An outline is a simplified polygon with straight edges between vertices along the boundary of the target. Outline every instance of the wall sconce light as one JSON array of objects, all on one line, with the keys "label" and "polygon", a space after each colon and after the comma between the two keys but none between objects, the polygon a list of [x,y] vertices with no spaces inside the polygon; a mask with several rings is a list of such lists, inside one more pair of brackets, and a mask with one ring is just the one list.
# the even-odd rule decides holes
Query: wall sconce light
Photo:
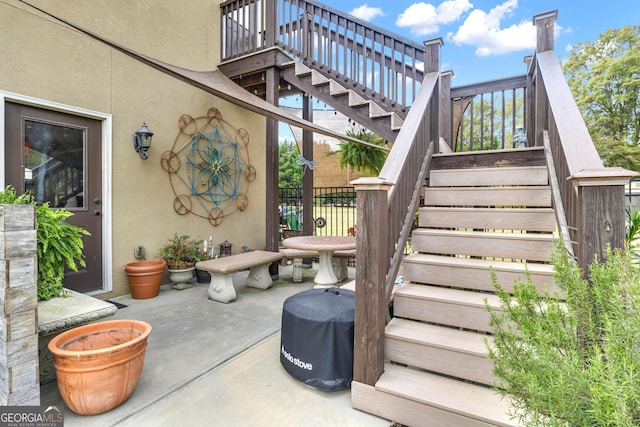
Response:
[{"label": "wall sconce light", "polygon": [[152,140],[153,132],[150,131],[145,122],[144,122],[139,130],[135,131],[133,135],[133,145],[135,150],[139,155],[141,159],[146,160],[148,157],[148,150],[151,145]]}]

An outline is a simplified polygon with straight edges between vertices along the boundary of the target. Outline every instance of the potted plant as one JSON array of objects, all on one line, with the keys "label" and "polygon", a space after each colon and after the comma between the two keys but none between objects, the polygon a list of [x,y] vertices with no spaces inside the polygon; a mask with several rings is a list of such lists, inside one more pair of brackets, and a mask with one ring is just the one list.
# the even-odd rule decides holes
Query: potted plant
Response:
[{"label": "potted plant", "polygon": [[66,221],[73,214],[65,209],[52,209],[47,202],[38,206],[32,196],[28,193],[17,196],[14,187],[8,186],[0,194],[0,204],[30,204],[35,206],[37,227],[36,235],[37,245],[37,292],[38,300],[50,300],[53,296],[66,296],[62,282],[67,268],[73,271],[78,271],[78,266],[85,267],[82,236],[90,234],[85,230]]},{"label": "potted plant", "polygon": [[188,235],[179,235],[176,233],[158,251],[158,257],[166,262],[170,274],[170,278],[173,283],[172,288],[180,290],[188,288],[192,285],[187,283],[193,276],[199,248],[203,241],[190,238]]},{"label": "potted plant", "polygon": [[510,401],[514,416],[526,425],[573,426],[636,426],[640,424],[640,382],[638,378],[640,365],[640,271],[629,250],[607,250],[604,260],[595,260],[589,267],[589,280],[584,279],[581,269],[559,243],[554,250],[552,260],[555,270],[555,282],[564,291],[564,300],[552,295],[540,295],[530,280],[516,282],[512,296],[494,281],[501,304],[501,311],[489,310],[494,331],[493,342],[488,347],[497,380],[498,391]]},{"label": "potted plant", "polygon": [[[203,284],[210,283],[211,279],[211,274],[207,271],[196,268],[195,271],[197,282]],[[216,254],[210,255],[210,252],[204,253],[202,251],[198,251],[198,253],[196,256],[196,263],[201,261],[205,261],[218,258]]]}]

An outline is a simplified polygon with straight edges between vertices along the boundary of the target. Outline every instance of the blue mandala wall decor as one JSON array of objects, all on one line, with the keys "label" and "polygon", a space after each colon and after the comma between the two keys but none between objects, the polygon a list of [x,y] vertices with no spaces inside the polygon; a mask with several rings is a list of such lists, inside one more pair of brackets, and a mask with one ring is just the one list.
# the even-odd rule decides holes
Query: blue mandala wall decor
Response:
[{"label": "blue mandala wall decor", "polygon": [[194,118],[186,114],[181,116],[178,121],[179,132],[170,151],[163,153],[161,160],[161,166],[168,174],[171,187],[174,194],[174,210],[181,215],[192,214],[207,219],[212,226],[218,226],[226,216],[246,210],[249,206],[248,187],[256,178],[256,169],[250,164],[248,147],[250,140],[248,132],[244,129],[236,129],[223,119],[219,110],[211,107],[206,116]]}]

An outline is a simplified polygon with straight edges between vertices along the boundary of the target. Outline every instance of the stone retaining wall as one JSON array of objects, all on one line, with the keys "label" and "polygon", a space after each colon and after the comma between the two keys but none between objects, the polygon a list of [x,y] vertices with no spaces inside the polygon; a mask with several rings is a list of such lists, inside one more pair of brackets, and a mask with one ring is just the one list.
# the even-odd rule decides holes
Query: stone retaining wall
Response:
[{"label": "stone retaining wall", "polygon": [[38,358],[37,292],[37,256],[35,208],[30,205],[0,205],[0,406],[40,406],[40,392]]}]

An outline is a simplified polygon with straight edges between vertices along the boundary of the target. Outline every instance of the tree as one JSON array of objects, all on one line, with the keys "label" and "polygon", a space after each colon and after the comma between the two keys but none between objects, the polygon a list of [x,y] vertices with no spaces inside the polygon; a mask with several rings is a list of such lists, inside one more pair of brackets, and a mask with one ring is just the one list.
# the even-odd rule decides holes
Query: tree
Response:
[{"label": "tree", "polygon": [[279,145],[279,187],[297,187],[302,180],[302,167],[295,162],[298,159],[299,151],[295,142],[289,142],[285,140],[284,142]]},{"label": "tree", "polygon": [[597,149],[606,166],[616,166],[638,171],[640,167],[640,25],[624,27],[618,30],[608,30],[601,34],[596,41],[579,43],[572,51],[564,66],[565,75]]},{"label": "tree", "polygon": [[[341,141],[339,144],[339,150],[329,152],[328,155],[337,154],[339,155],[338,161],[341,168],[349,167],[353,170],[361,172],[367,171],[376,177],[384,165],[386,158],[386,153],[384,150],[375,148],[370,146],[348,141]],[[359,130],[355,131],[350,129],[346,132],[347,136],[354,138],[383,147],[386,141],[373,133],[363,128]]]}]

